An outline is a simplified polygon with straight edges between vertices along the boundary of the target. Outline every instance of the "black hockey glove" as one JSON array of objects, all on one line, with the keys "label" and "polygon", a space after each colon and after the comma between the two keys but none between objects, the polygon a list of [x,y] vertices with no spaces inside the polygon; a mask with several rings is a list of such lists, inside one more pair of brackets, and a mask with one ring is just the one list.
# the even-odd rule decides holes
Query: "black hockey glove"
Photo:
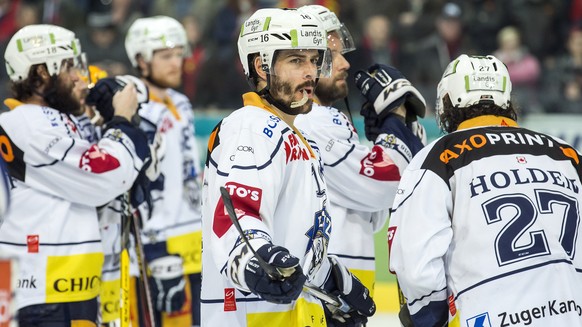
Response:
[{"label": "black hockey glove", "polygon": [[282,247],[270,244],[266,244],[259,248],[256,252],[258,256],[271,265],[282,268],[290,268],[294,267],[295,271],[292,275],[281,280],[273,280],[259,264],[257,259],[253,256],[246,265],[244,274],[246,283],[250,290],[265,300],[274,303],[290,303],[298,298],[302,291],[305,282],[307,278],[303,275],[298,258],[290,254],[288,250]]},{"label": "black hockey glove", "polygon": [[398,316],[401,323],[403,327],[414,327],[414,324],[410,315],[409,309],[407,304],[402,304]]},{"label": "black hockey glove", "polygon": [[165,241],[154,244],[149,244],[144,246],[144,250],[151,274],[149,279],[152,291],[152,300],[157,310],[169,313],[179,311],[186,301],[185,286],[186,282],[183,273],[183,262],[181,256],[167,254]]},{"label": "black hockey glove", "polygon": [[135,84],[136,90],[138,94],[138,104],[148,103],[149,99],[149,91],[146,85],[139,79],[130,75],[124,75],[122,76],[118,76],[114,78],[109,77],[100,79],[89,91],[89,93],[86,98],[86,104],[94,106],[103,118],[105,123],[109,122],[113,117],[115,111],[112,102],[113,97],[116,92],[124,88],[126,84],[130,82]]},{"label": "black hockey glove", "polygon": [[355,276],[350,273],[348,269],[339,262],[336,256],[330,255],[328,256],[331,266],[331,271],[330,276],[324,285],[323,289],[327,292],[335,295],[350,305],[351,309],[348,313],[344,313],[338,310],[330,304],[325,304],[324,307],[328,326],[361,326],[366,324],[367,318],[371,316],[375,313],[376,309],[375,303],[370,296],[369,291]]}]

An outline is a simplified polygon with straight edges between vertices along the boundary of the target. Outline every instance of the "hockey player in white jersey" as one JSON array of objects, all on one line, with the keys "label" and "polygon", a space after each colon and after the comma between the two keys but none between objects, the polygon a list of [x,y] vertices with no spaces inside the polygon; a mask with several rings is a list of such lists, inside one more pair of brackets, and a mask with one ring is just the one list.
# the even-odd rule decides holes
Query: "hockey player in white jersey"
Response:
[{"label": "hockey player in white jersey", "polygon": [[510,96],[512,86],[506,66],[494,56],[472,56],[462,55],[449,64],[439,84],[436,109],[441,128],[449,134],[438,139],[419,152],[406,169],[397,192],[389,227],[390,269],[396,274],[406,300],[414,326],[555,326],[582,326],[582,243],[579,239],[580,230],[581,174],[580,154],[570,145],[555,137],[519,127],[516,121],[516,112]]},{"label": "hockey player in white jersey", "polygon": [[73,32],[55,25],[29,25],[19,30],[8,43],[5,54],[6,67],[10,77],[15,98],[5,102],[10,104],[11,110],[0,115],[1,154],[7,165],[12,182],[12,207],[0,229],[0,252],[18,260],[18,278],[15,301],[19,326],[96,326],[99,310],[97,299],[100,289],[101,269],[103,262],[103,251],[100,239],[96,207],[104,204],[130,188],[142,168],[148,164],[150,153],[146,136],[129,122],[137,110],[137,97],[135,88],[131,83],[115,94],[112,101],[113,111],[101,138],[95,143],[85,140],[72,116],[80,114],[81,107],[79,93],[72,91],[86,68],[80,45]]},{"label": "hockey player in white jersey", "polygon": [[200,325],[201,249],[201,223],[199,173],[200,158],[194,136],[194,116],[191,104],[186,96],[174,90],[181,85],[183,59],[189,51],[186,33],[182,25],[173,18],[165,16],[157,16],[137,19],[130,27],[126,36],[125,48],[132,65],[136,68],[141,79],[149,88],[150,100],[148,104],[143,105],[139,112],[142,121],[140,127],[152,135],[157,131],[164,138],[165,150],[160,165],[161,176],[152,185],[153,210],[150,219],[145,223],[143,239],[146,257],[152,276],[153,301],[157,312],[156,317],[158,325],[171,324],[177,326]]},{"label": "hockey player in white jersey", "polygon": [[[366,288],[334,257],[328,256],[327,249],[333,218],[328,215],[327,190],[317,144],[303,136],[294,126],[295,116],[311,110],[314,90],[319,76],[328,76],[331,60],[327,51],[326,33],[317,20],[294,9],[260,9],[243,23],[238,42],[239,56],[253,92],[243,94],[244,106],[221,121],[211,134],[204,177],[203,198],[203,261],[202,318],[204,326],[325,326],[326,320],[322,302],[302,289],[308,283],[338,296],[353,308],[348,314],[338,314],[335,318],[362,323],[375,312],[375,305]],[[222,185],[228,190],[237,213],[239,222],[257,255],[274,266],[295,269],[289,277],[271,279],[244,242],[229,218],[219,191]]]},{"label": "hockey player in white jersey", "polygon": [[[321,78],[315,90],[315,97],[312,111],[304,115],[298,115],[295,122],[298,128],[316,141],[320,148],[330,200],[329,212],[334,221],[328,252],[335,255],[372,291],[375,280],[375,269],[374,233],[384,226],[402,173],[414,154],[422,147],[421,141],[404,122],[408,110],[415,121],[417,115],[424,116],[425,109],[423,96],[395,69],[382,66],[376,66],[373,78],[366,72],[360,72],[360,87],[370,90],[365,95],[373,105],[366,104],[364,110],[381,113],[385,120],[376,119],[372,124],[366,124],[367,134],[374,134],[370,140],[375,143],[372,148],[360,143],[358,134],[349,119],[341,112],[332,106],[337,100],[345,98],[348,93],[347,78],[350,65],[342,55],[355,49],[352,38],[346,28],[330,10],[317,4],[299,8],[306,14],[319,17],[328,33],[328,46],[331,50],[333,62],[333,72],[331,78]],[[386,101],[374,103],[375,98],[383,98],[384,90],[392,90]],[[385,86],[379,83],[381,75],[388,78]]]}]

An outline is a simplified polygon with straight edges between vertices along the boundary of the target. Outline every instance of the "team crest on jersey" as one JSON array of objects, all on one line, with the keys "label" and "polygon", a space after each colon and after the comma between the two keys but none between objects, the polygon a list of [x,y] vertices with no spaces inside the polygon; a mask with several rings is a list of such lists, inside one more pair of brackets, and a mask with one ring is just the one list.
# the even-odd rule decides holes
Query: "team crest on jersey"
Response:
[{"label": "team crest on jersey", "polygon": [[286,163],[296,160],[302,160],[306,161],[309,160],[310,156],[308,152],[305,148],[301,147],[298,138],[295,134],[289,134],[288,140],[284,142],[286,157]]},{"label": "team crest on jersey", "polygon": [[321,210],[315,213],[314,223],[305,235],[311,240],[307,243],[306,253],[312,250],[312,260],[308,274],[309,276],[318,270],[326,254],[332,228],[330,215],[328,213],[325,206]]},{"label": "team crest on jersey", "polygon": [[114,157],[108,154],[105,150],[100,148],[96,145],[92,145],[81,157],[79,164],[80,168],[86,171],[96,173],[102,173],[114,170],[120,166],[119,161]]},{"label": "team crest on jersey", "polygon": [[[229,191],[236,214],[239,219],[242,215],[254,217],[260,220],[262,220],[259,215],[262,197],[262,189],[234,182],[227,182],[224,187]],[[214,215],[213,228],[214,233],[219,237],[221,237],[225,234],[232,224],[223,202],[222,198],[220,198],[215,209]]]},{"label": "team crest on jersey", "polygon": [[361,160],[360,174],[381,181],[400,181],[400,174],[398,168],[388,155],[383,151],[382,147],[375,145],[369,154]]}]

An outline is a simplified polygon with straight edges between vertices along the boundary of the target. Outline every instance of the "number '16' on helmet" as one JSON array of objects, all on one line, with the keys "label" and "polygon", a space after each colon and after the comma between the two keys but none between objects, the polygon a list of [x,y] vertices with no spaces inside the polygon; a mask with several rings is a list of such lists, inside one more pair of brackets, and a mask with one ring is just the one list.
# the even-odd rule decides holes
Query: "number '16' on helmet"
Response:
[{"label": "number '16' on helmet", "polygon": [[317,18],[303,14],[295,9],[279,9],[269,8],[258,10],[248,19],[243,23],[238,40],[238,49],[240,60],[247,78],[251,78],[250,63],[251,55],[256,53],[260,55],[262,69],[268,74],[274,74],[274,62],[278,50],[316,50],[320,53],[317,65],[317,77],[329,77],[331,73],[331,56],[327,48],[327,34]]},{"label": "number '16' on helmet", "polygon": [[507,68],[502,62],[493,56],[468,56],[463,54],[449,64],[445,71],[437,89],[437,97],[436,110],[437,116],[443,112],[444,100],[447,95],[450,99],[454,108],[463,108],[480,103],[492,103],[504,109],[509,107],[512,86]]}]

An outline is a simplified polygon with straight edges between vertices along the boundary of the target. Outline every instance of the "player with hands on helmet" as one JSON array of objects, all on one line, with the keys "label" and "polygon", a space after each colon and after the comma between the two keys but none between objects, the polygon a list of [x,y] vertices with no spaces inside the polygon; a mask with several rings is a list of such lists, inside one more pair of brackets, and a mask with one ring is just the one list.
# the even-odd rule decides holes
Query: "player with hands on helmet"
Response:
[{"label": "player with hands on helmet", "polygon": [[[332,262],[326,253],[332,227],[328,209],[329,203],[319,148],[314,141],[305,137],[293,123],[302,114],[309,112],[313,105],[315,88],[320,78],[330,76],[331,60],[327,45],[326,31],[317,18],[295,9],[259,9],[242,24],[238,42],[239,56],[252,91],[243,95],[244,106],[222,120],[215,128],[210,137],[203,186],[203,246],[202,322],[207,325],[250,326],[324,326],[328,323],[321,300],[303,289],[306,285],[322,289],[331,276]],[[256,253],[256,257],[233,225],[220,192],[222,186],[228,192],[242,231]],[[286,273],[279,276],[270,275],[261,263],[263,261]],[[328,292],[351,293],[349,289],[329,284]],[[364,310],[370,316],[373,310]]]},{"label": "player with hands on helmet", "polygon": [[438,125],[447,133],[421,150],[410,163],[402,177],[399,192],[395,198],[389,228],[389,246],[390,270],[395,273],[407,303],[409,326],[581,326],[582,285],[579,278],[582,265],[580,234],[581,172],[580,153],[561,139],[521,127],[517,124],[517,114],[511,99],[512,83],[506,66],[494,56],[469,56],[463,54],[448,64],[438,85],[436,110]]},{"label": "player with hands on helmet", "polygon": [[42,24],[25,26],[15,33],[7,45],[5,54],[6,68],[12,82],[14,98],[5,100],[11,111],[0,114],[0,138],[4,139],[2,155],[12,181],[12,207],[0,229],[0,252],[19,261],[18,286],[15,290],[15,304],[19,326],[36,326],[43,324],[58,326],[69,326],[73,324],[97,325],[99,315],[98,299],[104,255],[100,237],[96,207],[103,205],[129,190],[139,173],[151,158],[146,136],[129,122],[137,109],[137,96],[135,88],[131,84],[113,97],[114,113],[110,124],[104,129],[100,139],[87,140],[76,117],[84,112],[82,104],[83,91],[78,85],[87,73],[85,58],[78,40],[73,32],[55,25]]},{"label": "player with hands on helmet", "polygon": [[183,61],[190,51],[184,28],[176,19],[165,16],[154,16],[137,19],[129,28],[125,40],[125,46],[128,57],[137,74],[138,80],[147,86],[150,101],[139,109],[140,127],[150,137],[150,142],[155,143],[155,135],[162,135],[164,153],[159,166],[159,177],[151,183],[149,192],[154,201],[150,219],[144,222],[142,238],[146,260],[151,271],[151,282],[155,307],[155,318],[158,325],[200,325],[201,245],[201,220],[199,175],[200,171],[199,149],[194,136],[194,115],[190,101],[185,95],[175,90],[181,85]]}]

